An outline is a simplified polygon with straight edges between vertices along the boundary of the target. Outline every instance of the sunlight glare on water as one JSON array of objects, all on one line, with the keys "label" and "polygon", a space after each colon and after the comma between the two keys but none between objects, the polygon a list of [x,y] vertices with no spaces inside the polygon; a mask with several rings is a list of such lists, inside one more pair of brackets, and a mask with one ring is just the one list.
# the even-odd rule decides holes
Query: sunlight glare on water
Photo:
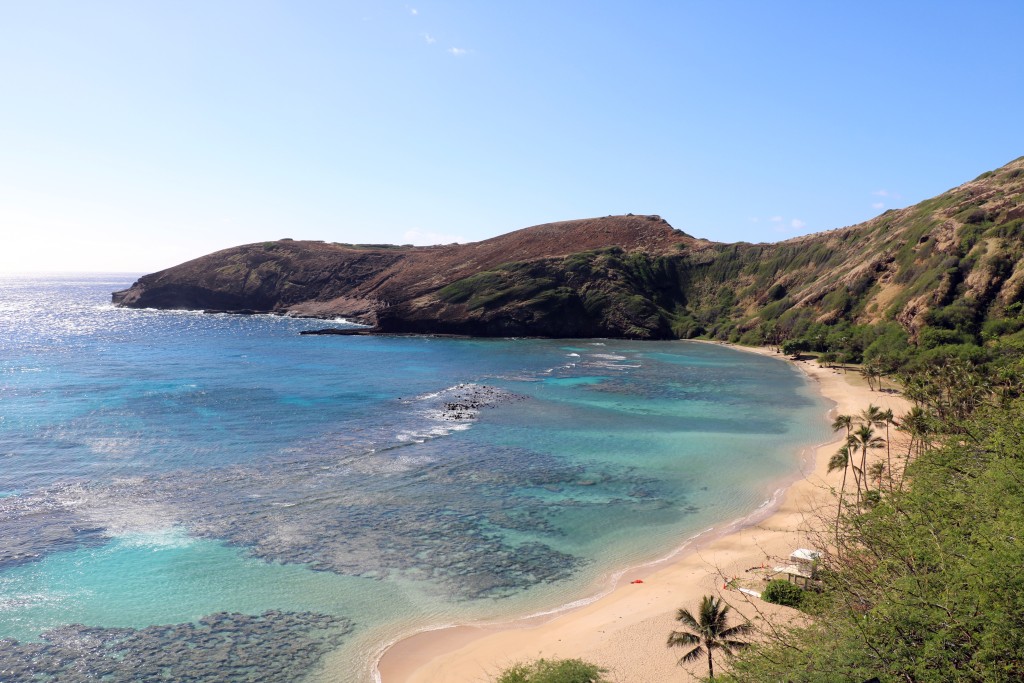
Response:
[{"label": "sunlight glare on water", "polygon": [[[124,662],[208,680],[294,680],[306,676],[346,683],[370,681],[370,664],[381,643],[426,626],[481,619],[495,620],[546,610],[594,594],[614,571],[662,556],[699,531],[735,520],[755,509],[798,472],[800,449],[824,439],[826,407],[793,368],[777,361],[711,345],[676,342],[299,336],[301,331],[345,322],[118,309],[109,305],[109,292],[131,284],[131,275],[8,277],[0,280],[0,637],[17,640],[0,653],[0,664],[27,681],[38,673],[65,679],[103,671],[108,680],[132,680]],[[240,639],[262,645],[236,668],[223,669],[222,656]],[[317,668],[326,654],[346,667]]]}]

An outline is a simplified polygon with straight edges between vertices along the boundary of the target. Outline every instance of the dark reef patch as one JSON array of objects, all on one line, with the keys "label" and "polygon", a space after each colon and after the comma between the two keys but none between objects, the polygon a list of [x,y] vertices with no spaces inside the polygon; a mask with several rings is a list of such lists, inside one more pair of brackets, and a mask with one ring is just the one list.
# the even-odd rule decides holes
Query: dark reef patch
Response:
[{"label": "dark reef patch", "polygon": [[608,519],[607,528],[627,527],[639,518],[672,522],[690,512],[682,508],[684,494],[629,467],[606,464],[570,466],[557,456],[527,448],[497,444],[482,448],[466,430],[485,410],[526,398],[497,388],[471,383],[400,401],[404,416],[382,431],[329,434],[256,464],[236,464],[198,470],[180,469],[106,482],[71,481],[0,500],[0,531],[7,537],[0,563],[36,562],[50,553],[97,545],[123,533],[178,527],[194,537],[223,541],[265,561],[304,565],[313,570],[374,579],[397,575],[429,582],[455,600],[504,597],[531,586],[570,579],[587,561],[556,547],[581,517],[597,512]]},{"label": "dark reef patch", "polygon": [[268,611],[257,616],[223,612],[203,617],[197,624],[189,623],[151,626],[142,629],[89,627],[76,623],[42,633],[42,642],[22,642],[10,639],[0,639],[0,679],[5,683],[40,682],[81,683],[99,681],[110,683],[146,683],[158,681],[189,681],[195,683],[220,683],[240,681],[265,681],[269,683],[289,683],[301,679],[317,666],[322,656],[339,645],[353,627],[348,619],[307,612]]}]

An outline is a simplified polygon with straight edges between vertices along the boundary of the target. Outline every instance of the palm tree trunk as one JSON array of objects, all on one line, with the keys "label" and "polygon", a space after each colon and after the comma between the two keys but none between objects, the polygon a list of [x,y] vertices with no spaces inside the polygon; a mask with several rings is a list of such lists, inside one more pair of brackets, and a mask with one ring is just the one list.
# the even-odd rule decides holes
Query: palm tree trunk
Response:
[{"label": "palm tree trunk", "polygon": [[886,424],[886,438],[887,460],[887,470],[889,478],[889,485],[890,493],[893,493],[893,476],[891,456],[891,450],[889,432],[889,422],[887,419]]},{"label": "palm tree trunk", "polygon": [[[839,498],[839,503],[835,528],[837,554],[840,546],[839,537],[839,527],[843,506],[843,499],[848,468],[844,468],[844,475],[842,480]],[[849,457],[847,459],[849,462]]]},{"label": "palm tree trunk", "polygon": [[866,444],[862,446],[861,470],[864,483],[864,488],[865,496],[870,490],[866,467],[866,462],[867,446]]},{"label": "palm tree trunk", "polygon": [[714,680],[713,666],[712,653],[712,649],[709,643],[706,645],[708,657],[709,676],[709,680]]},{"label": "palm tree trunk", "polygon": [[[859,479],[856,473],[856,468],[852,463],[853,458],[852,454],[848,454],[847,460],[848,468],[854,471],[855,482],[857,486],[857,497],[856,497],[859,507],[860,493],[860,488]],[[846,444],[849,449],[851,436],[851,426],[847,424],[847,436]],[[846,475],[844,471],[844,482]]]}]

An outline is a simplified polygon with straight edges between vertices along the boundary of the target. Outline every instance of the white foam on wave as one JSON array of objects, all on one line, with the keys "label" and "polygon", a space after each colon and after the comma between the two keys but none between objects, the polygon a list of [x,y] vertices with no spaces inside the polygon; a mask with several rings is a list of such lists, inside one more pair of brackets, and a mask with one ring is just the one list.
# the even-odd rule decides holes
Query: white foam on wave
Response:
[{"label": "white foam on wave", "polygon": [[5,374],[26,373],[30,373],[41,372],[44,370],[39,367],[33,367],[25,366],[23,367],[15,367],[3,368],[0,372]]},{"label": "white foam on wave", "polygon": [[422,429],[399,432],[395,437],[397,441],[404,443],[422,443],[426,441],[446,436],[454,432],[469,430],[473,424],[468,421],[459,421],[449,420],[443,417],[444,413],[440,411],[424,411],[424,415],[431,419],[441,423],[427,426]]},{"label": "white foam on wave", "polygon": [[85,439],[85,445],[94,453],[100,455],[126,457],[133,454],[137,445],[137,440],[129,438],[107,437],[95,437],[97,438]]},{"label": "white foam on wave", "polygon": [[189,536],[183,527],[174,527],[143,531],[135,531],[119,534],[116,537],[121,546],[132,547],[144,547],[156,549],[169,549],[186,548],[194,545],[197,539]]},{"label": "white foam on wave", "polygon": [[383,454],[375,454],[371,456],[355,459],[345,465],[349,470],[366,475],[386,475],[401,474],[425,468],[435,462],[434,458],[421,455],[402,455],[389,457]]},{"label": "white foam on wave", "polygon": [[569,357],[580,357],[580,354],[578,353],[573,352],[566,355]]},{"label": "white foam on wave", "polygon": [[164,533],[177,527],[177,520],[173,510],[166,506],[146,501],[139,501],[132,498],[132,489],[139,485],[139,478],[128,478],[115,481],[110,488],[96,489],[77,484],[65,487],[56,494],[55,501],[60,506],[74,510],[75,514],[102,529],[104,534],[110,537],[123,537],[138,534]]},{"label": "white foam on wave", "polygon": [[541,382],[543,379],[534,374],[505,374],[496,376],[495,378],[500,380],[516,382]]},{"label": "white foam on wave", "polygon": [[613,362],[605,362],[593,362],[587,364],[592,367],[615,370],[633,369],[642,367],[642,364],[625,364]]},{"label": "white foam on wave", "polygon": [[395,434],[394,438],[401,445],[418,444],[470,429],[484,408],[492,406],[515,395],[498,388],[472,383],[463,383],[447,387],[441,390],[420,394],[408,399],[400,399],[402,403],[409,405],[420,403],[427,404],[414,412],[423,422],[413,427],[407,427]]},{"label": "white foam on wave", "polygon": [[[199,316],[206,315],[203,310],[185,309],[167,309],[169,310],[154,308],[128,309],[124,308],[114,307],[118,311],[127,313],[138,312],[171,316]],[[227,314],[218,314],[222,316]]]},{"label": "white foam on wave", "polygon": [[590,357],[595,358],[617,361],[625,360],[628,358],[622,355],[601,353],[596,353],[594,354],[590,354]]},{"label": "white foam on wave", "polygon": [[423,401],[438,398],[459,391],[471,391],[483,389],[483,386],[475,383],[464,383],[462,384],[453,385],[437,391],[421,394],[414,397],[413,400]]},{"label": "white foam on wave", "polygon": [[326,321],[327,322],[338,324],[342,324],[354,328],[361,328],[370,329],[372,326],[354,322],[345,318],[339,317],[334,318]]},{"label": "white foam on wave", "polygon": [[18,611],[51,603],[59,603],[63,597],[58,594],[36,593],[28,593],[17,595],[11,595],[3,584],[5,583],[0,579],[0,593],[4,593],[6,597],[0,598],[0,613],[7,611]]}]

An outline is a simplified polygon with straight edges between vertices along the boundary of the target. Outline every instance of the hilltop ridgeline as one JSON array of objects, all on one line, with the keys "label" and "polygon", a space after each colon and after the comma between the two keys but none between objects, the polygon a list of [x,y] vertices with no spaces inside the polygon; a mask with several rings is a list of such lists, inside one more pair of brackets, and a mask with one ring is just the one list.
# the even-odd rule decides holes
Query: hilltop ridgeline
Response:
[{"label": "hilltop ridgeline", "polygon": [[1024,157],[934,198],[901,210],[892,210],[859,225],[770,244],[723,244],[692,238],[656,216],[615,216],[537,225],[477,243],[428,247],[335,244],[284,239],[226,249],[144,277],[112,297],[121,306],[270,312],[319,317],[343,317],[371,324],[384,332],[450,333],[486,336],[681,338],[704,336],[758,342],[782,329],[789,338],[837,323],[897,323],[913,341],[928,327],[948,345],[964,335],[978,337],[989,320],[1006,321],[999,333],[1014,333],[1024,297]]},{"label": "hilltop ridgeline", "polygon": [[[584,336],[597,335],[626,336],[626,326],[617,321],[616,302],[587,311],[562,300],[542,271],[553,270],[579,252],[658,255],[683,252],[706,242],[689,237],[658,217],[629,215],[552,223],[527,228],[476,243],[423,247],[380,245],[351,245],[285,239],[225,249],[144,277],[128,289],[113,294],[114,304],[132,307],[268,312],[317,317],[345,317],[391,332],[454,333],[476,335]],[[487,301],[461,296],[467,288],[476,286]],[[582,288],[583,280],[569,277]],[[668,336],[663,329],[655,336]]]}]

